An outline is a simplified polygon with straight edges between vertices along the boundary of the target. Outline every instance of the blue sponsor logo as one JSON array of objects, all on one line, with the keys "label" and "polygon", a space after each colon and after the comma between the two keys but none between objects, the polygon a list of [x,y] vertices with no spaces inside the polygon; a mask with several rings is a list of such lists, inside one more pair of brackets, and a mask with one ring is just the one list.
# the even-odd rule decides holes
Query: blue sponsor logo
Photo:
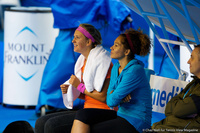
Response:
[{"label": "blue sponsor logo", "polygon": [[17,72],[20,77],[26,81],[27,81],[33,77],[37,72],[33,73],[31,76],[27,77],[22,76],[21,74]]},{"label": "blue sponsor logo", "polygon": [[156,89],[152,88],[152,105],[157,106],[163,107],[168,103],[170,99],[180,93],[180,92],[184,89],[176,86],[173,86],[170,92],[168,93],[165,91],[161,91],[158,89]]},{"label": "blue sponsor logo", "polygon": [[16,36],[17,36],[22,33],[22,32],[27,30],[28,31],[30,32],[37,37],[36,33],[28,27],[27,26],[25,27],[21,30],[20,30]]},{"label": "blue sponsor logo", "polygon": [[[51,48],[49,51],[50,52],[45,52],[45,48],[46,44],[42,43],[30,43],[24,42],[26,43],[16,42],[8,42],[6,45],[7,49],[8,50],[4,51],[4,63],[8,64],[29,65],[45,65],[48,60],[49,56],[51,52]],[[24,28],[19,31],[16,35],[16,37],[17,37],[25,31],[26,31],[30,32],[32,36],[38,37],[36,33],[30,28],[26,26]],[[31,76],[26,77],[22,74],[18,72],[17,73],[23,80],[27,81],[34,77],[37,74],[38,70],[36,71],[29,75]]]}]

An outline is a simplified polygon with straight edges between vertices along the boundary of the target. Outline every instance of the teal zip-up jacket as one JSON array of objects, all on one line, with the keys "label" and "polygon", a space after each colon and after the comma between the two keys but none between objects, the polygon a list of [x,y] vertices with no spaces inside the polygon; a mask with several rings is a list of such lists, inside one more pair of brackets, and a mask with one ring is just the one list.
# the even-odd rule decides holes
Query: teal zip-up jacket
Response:
[{"label": "teal zip-up jacket", "polygon": [[[149,83],[145,73],[144,66],[144,65],[141,61],[134,59],[133,58],[126,66],[119,75],[118,72],[120,65],[119,63],[114,64],[111,74],[110,83],[107,94],[107,105],[110,107],[114,107],[118,106],[119,108],[117,115],[125,119],[130,123],[140,132],[142,132],[142,129],[150,128],[151,127],[152,107],[152,97]],[[123,103],[122,100],[129,94],[131,94],[131,98],[130,102]],[[110,92],[113,91],[113,93]]]}]

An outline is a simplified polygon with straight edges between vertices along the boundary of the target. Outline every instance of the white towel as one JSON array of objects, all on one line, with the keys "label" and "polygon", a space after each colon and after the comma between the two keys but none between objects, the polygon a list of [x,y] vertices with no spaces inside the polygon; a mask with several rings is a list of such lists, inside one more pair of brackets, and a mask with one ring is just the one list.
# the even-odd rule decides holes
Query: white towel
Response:
[{"label": "white towel", "polygon": [[[91,93],[94,89],[98,91],[99,92],[101,92],[102,87],[108,71],[111,62],[110,53],[103,48],[102,46],[98,45],[96,47],[91,50],[88,56],[83,76],[83,80],[87,91]],[[75,88],[71,85],[70,86],[68,81],[67,81],[63,84],[68,84],[69,86],[67,94],[63,94],[63,98],[64,104],[67,108],[72,109],[73,107],[73,102],[80,94],[80,92]],[[75,65],[75,74],[77,78],[81,81],[81,68],[83,67],[85,58],[83,55],[80,55]]]},{"label": "white towel", "polygon": [[68,109],[72,109],[73,107],[73,101],[77,99],[80,94],[80,92],[75,88],[71,85],[69,84],[69,80],[68,80],[63,84],[69,85],[68,90],[66,94],[63,94],[63,100],[64,104]]}]

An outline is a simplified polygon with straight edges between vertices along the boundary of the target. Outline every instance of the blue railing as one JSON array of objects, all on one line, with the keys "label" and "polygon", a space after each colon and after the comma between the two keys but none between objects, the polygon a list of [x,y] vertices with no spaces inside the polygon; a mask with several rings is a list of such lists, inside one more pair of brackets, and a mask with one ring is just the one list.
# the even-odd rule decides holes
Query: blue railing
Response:
[{"label": "blue railing", "polygon": [[[177,71],[179,75],[179,79],[183,79],[184,74],[182,70],[180,68],[174,56],[174,53],[171,44],[181,45],[185,45],[189,51],[190,52],[192,52],[192,48],[191,48],[189,43],[187,42],[191,41],[198,45],[200,44],[198,34],[200,34],[200,28],[197,24],[191,17],[188,10],[187,6],[193,6],[199,8],[200,8],[200,3],[199,3],[194,0],[182,0],[178,1],[174,0],[149,0],[145,0],[146,4],[146,5],[151,6],[154,10],[149,11],[145,11],[142,7],[144,7],[144,5],[140,4],[144,2],[145,1],[137,0],[120,0],[133,10],[138,10],[136,11],[140,13],[145,20],[157,38],[160,43],[172,62]],[[183,17],[188,21],[189,25],[190,28],[192,32],[193,40],[186,38],[180,29],[175,22],[173,18],[166,8],[166,7],[170,7],[169,6],[175,10]],[[175,29],[173,29],[176,33],[178,37],[183,41],[181,42],[177,42],[169,40],[168,32],[164,23],[166,20],[170,22],[171,26]],[[154,26],[151,19],[151,18],[157,18],[158,21],[157,24],[161,29],[163,33],[164,37],[165,38],[161,38]],[[179,6],[177,6],[177,1],[178,3]],[[182,8],[180,6],[181,4]],[[162,13],[159,12],[163,11],[162,12]]]}]

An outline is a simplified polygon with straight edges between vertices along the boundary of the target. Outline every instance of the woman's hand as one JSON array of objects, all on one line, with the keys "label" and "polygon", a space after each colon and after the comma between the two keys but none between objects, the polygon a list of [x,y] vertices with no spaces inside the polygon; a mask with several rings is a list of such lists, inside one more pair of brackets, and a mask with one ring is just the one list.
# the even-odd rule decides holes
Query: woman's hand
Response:
[{"label": "woman's hand", "polygon": [[69,85],[63,84],[61,85],[60,85],[62,93],[62,94],[66,94],[68,89]]},{"label": "woman's hand", "polygon": [[77,88],[80,83],[81,83],[79,79],[74,75],[71,75],[69,82],[73,87]]},{"label": "woman's hand", "polygon": [[[128,95],[123,99],[122,100],[123,103],[130,102],[131,98],[131,95],[130,94]],[[111,94],[115,91],[113,90],[109,93]]]},{"label": "woman's hand", "polygon": [[123,103],[130,102],[131,98],[131,95],[130,94],[128,95],[121,101],[125,102]]}]

